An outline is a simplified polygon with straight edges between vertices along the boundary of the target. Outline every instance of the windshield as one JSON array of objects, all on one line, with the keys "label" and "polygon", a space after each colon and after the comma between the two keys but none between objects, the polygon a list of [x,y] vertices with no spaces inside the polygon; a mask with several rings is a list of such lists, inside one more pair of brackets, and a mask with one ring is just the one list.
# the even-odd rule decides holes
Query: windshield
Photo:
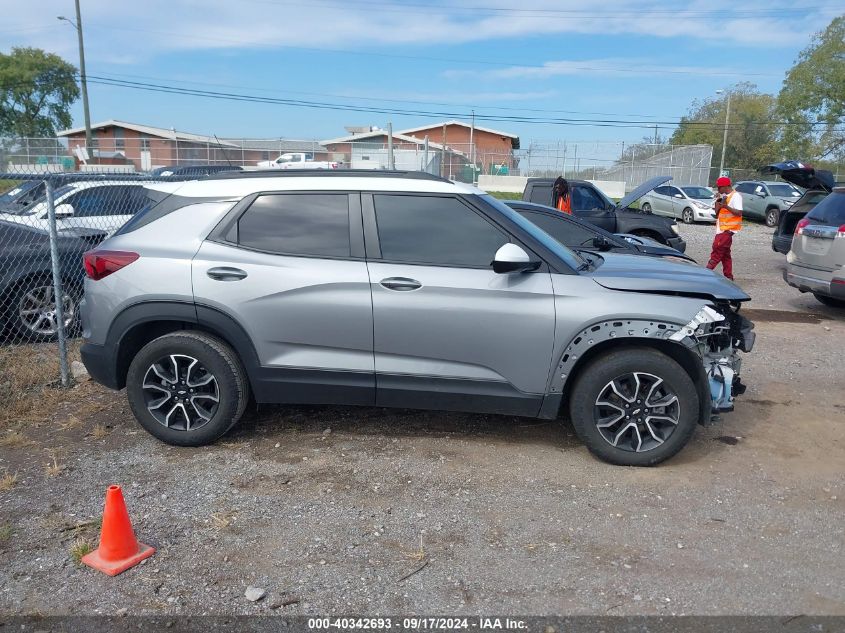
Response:
[{"label": "windshield", "polygon": [[26,199],[28,193],[31,193],[36,188],[43,185],[43,181],[32,180],[30,181],[23,181],[9,189],[0,196],[0,206],[6,206],[14,204],[19,204],[21,200]]},{"label": "windshield", "polygon": [[799,197],[801,194],[796,188],[788,184],[770,184],[768,187],[771,195],[779,197]]},{"label": "windshield", "polygon": [[[46,194],[38,197],[35,201],[19,210],[9,212],[18,215],[32,215],[43,212],[47,210],[46,198]],[[53,198],[55,203],[58,204],[58,200],[63,196],[75,190],[74,185],[64,185],[54,190]]]},{"label": "windshield", "polygon": [[714,197],[712,191],[704,187],[694,186],[682,187],[683,192],[691,199],[706,200],[710,200]]},{"label": "windshield", "polygon": [[488,194],[479,197],[502,213],[549,250],[553,252],[571,268],[577,271],[588,263],[581,255],[563,245],[539,227],[496,198]]}]

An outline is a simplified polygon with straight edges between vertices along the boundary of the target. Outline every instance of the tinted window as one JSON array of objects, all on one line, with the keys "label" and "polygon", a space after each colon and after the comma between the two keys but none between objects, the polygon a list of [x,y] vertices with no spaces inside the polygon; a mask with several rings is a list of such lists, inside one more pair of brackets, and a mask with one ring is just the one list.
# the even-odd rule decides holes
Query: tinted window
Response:
[{"label": "tinted window", "polygon": [[709,189],[702,187],[691,186],[689,187],[683,187],[682,189],[685,194],[689,197],[693,199],[704,200],[711,200],[713,197],[713,193]]},{"label": "tinted window", "polygon": [[830,226],[840,226],[845,225],[845,193],[833,192],[822,200],[808,213],[807,218],[818,224],[822,224]]},{"label": "tinted window", "polygon": [[558,241],[571,248],[587,247],[591,246],[596,233],[576,222],[544,213],[534,212],[521,212],[523,216],[535,224]]},{"label": "tinted window", "polygon": [[660,186],[656,188],[655,187],[654,192],[661,195],[665,195],[667,196],[671,195],[671,191],[670,193],[671,188],[667,186]]},{"label": "tinted window", "polygon": [[61,202],[73,205],[75,217],[90,217],[120,214],[120,210],[125,207],[126,187],[114,186],[116,187],[94,187],[83,190],[66,198]]},{"label": "tinted window", "polygon": [[754,187],[754,183],[739,183],[735,188],[737,192],[744,193],[752,193]]},{"label": "tinted window", "polygon": [[547,205],[552,205],[552,183],[548,184],[541,184],[533,185],[530,194],[530,202]]},{"label": "tinted window", "polygon": [[381,251],[385,260],[415,263],[473,267],[489,267],[498,248],[509,241],[508,236],[456,198],[448,197],[393,195],[375,195],[374,200]]},{"label": "tinted window", "polygon": [[582,186],[575,186],[572,195],[572,210],[582,210],[607,209],[605,201],[595,192],[590,188]]},{"label": "tinted window", "polygon": [[301,255],[346,257],[350,256],[348,205],[348,196],[344,194],[275,194],[258,197],[238,221],[238,243],[243,246],[273,253]]}]

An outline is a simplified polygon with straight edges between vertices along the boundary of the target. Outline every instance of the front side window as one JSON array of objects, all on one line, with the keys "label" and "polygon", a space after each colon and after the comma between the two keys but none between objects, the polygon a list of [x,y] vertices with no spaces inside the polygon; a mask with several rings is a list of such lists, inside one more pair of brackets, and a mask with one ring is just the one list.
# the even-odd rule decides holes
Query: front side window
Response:
[{"label": "front side window", "polygon": [[801,195],[800,192],[789,184],[774,184],[769,186],[769,188],[771,195],[779,197],[797,197]]},{"label": "front side window", "polygon": [[572,206],[573,210],[604,210],[607,208],[604,200],[589,187],[579,186],[575,186],[572,195]]},{"label": "front side window", "polygon": [[344,194],[266,194],[258,197],[239,219],[237,227],[237,242],[241,246],[271,253],[323,257],[350,257],[348,196]]},{"label": "front side window", "polygon": [[666,186],[660,186],[656,188],[655,187],[654,192],[660,195],[668,196],[671,195],[670,191],[670,187]]},{"label": "front side window", "polygon": [[112,187],[94,187],[86,189],[68,197],[65,201],[74,207],[74,217],[91,217],[118,214],[125,205],[125,187],[114,186]]},{"label": "front side window", "polygon": [[495,227],[479,214],[454,197],[375,194],[374,202],[380,247],[384,260],[408,263],[464,267],[489,267],[498,249],[509,241],[507,234]]}]

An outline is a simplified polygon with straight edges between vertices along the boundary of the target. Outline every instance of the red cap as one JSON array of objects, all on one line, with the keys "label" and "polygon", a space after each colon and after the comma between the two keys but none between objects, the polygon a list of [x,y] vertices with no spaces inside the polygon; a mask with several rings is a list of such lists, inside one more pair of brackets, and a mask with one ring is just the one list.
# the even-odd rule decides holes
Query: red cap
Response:
[{"label": "red cap", "polygon": [[716,186],[719,187],[730,187],[732,183],[729,177],[719,177],[716,182]]}]

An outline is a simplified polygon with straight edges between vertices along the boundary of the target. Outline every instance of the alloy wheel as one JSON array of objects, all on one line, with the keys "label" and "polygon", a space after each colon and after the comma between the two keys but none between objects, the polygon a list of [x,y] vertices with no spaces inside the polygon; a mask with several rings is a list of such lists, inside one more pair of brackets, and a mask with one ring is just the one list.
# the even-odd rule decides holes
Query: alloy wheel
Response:
[{"label": "alloy wheel", "polygon": [[777,210],[771,209],[766,213],[765,222],[766,226],[771,227],[776,226],[778,222],[778,218],[779,214]]},{"label": "alloy wheel", "polygon": [[145,374],[142,386],[145,403],[148,411],[161,425],[174,430],[190,431],[200,428],[210,420],[217,411],[220,399],[219,386],[216,377],[195,358],[187,355],[172,354],[158,360],[149,367]]},{"label": "alloy wheel", "polygon": [[[30,289],[23,293],[18,305],[18,318],[24,329],[39,336],[48,337],[56,335],[58,331],[57,309],[53,285],[45,284]],[[64,293],[62,299],[64,327],[67,329],[75,319],[75,303],[69,294]]]},{"label": "alloy wheel", "polygon": [[682,218],[684,223],[691,224],[693,223],[693,213],[691,209],[684,209],[682,213]]},{"label": "alloy wheel", "polygon": [[662,378],[645,372],[633,372],[616,377],[604,386],[595,401],[594,410],[594,421],[603,439],[616,448],[632,452],[645,452],[656,448],[665,443],[676,429],[680,419],[680,403],[677,395]]},{"label": "alloy wheel", "polygon": [[652,209],[650,204],[648,203],[644,203],[641,209],[644,213],[648,214],[652,213]]}]

